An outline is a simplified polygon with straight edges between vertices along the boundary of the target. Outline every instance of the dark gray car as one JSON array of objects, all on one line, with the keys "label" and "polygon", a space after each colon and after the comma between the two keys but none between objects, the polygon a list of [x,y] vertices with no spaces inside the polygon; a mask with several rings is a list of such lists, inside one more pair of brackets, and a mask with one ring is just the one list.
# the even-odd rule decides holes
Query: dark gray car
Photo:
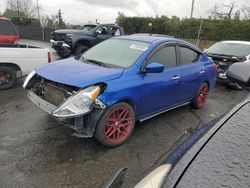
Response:
[{"label": "dark gray car", "polygon": [[204,188],[219,187],[242,187],[250,188],[250,104],[250,95],[246,100],[238,105],[214,125],[210,123],[199,130],[193,135],[171,155],[167,159],[165,163],[152,172],[136,185],[135,188],[150,187],[158,188],[162,187],[166,188],[179,187],[187,188],[185,187],[200,187]]},{"label": "dark gray car", "polygon": [[85,25],[81,28],[77,30],[72,30],[66,29],[62,30],[58,30],[52,33],[52,37],[50,41],[52,46],[56,51],[60,58],[66,58],[70,56],[71,55],[75,55],[77,56],[93,46],[105,40],[115,36],[119,36],[124,35],[124,31],[123,28],[118,26],[114,24],[99,24],[97,25]]}]

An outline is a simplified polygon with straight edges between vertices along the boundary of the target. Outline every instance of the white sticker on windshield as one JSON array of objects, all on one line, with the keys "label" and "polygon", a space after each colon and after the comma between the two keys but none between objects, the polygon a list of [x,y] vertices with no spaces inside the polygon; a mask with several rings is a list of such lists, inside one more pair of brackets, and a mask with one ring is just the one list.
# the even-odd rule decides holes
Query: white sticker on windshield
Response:
[{"label": "white sticker on windshield", "polygon": [[146,51],[148,48],[149,47],[136,45],[131,45],[130,48],[133,49],[144,51]]}]

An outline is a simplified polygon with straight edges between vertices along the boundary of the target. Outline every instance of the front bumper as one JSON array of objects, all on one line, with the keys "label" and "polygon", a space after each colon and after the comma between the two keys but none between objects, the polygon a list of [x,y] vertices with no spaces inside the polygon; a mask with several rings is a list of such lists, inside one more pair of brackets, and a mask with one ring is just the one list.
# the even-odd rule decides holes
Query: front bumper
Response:
[{"label": "front bumper", "polygon": [[63,41],[56,41],[52,39],[50,39],[50,41],[52,48],[59,47],[72,48],[70,46]]},{"label": "front bumper", "polygon": [[52,115],[52,114],[57,108],[58,107],[50,103],[36,95],[33,91],[29,90],[28,91],[28,97],[31,101],[42,109],[50,115],[57,121],[61,124],[69,128],[73,129],[76,133],[72,134],[75,136],[85,138],[93,137],[97,123],[104,111],[104,109],[98,108],[92,108],[94,109],[90,113],[83,115],[79,117],[67,118],[58,118]]},{"label": "front bumper", "polygon": [[38,96],[33,92],[30,89],[27,94],[28,94],[28,98],[35,104],[41,108],[46,112],[51,115],[52,115],[52,114],[57,108],[58,107],[54,105],[50,103],[49,103]]},{"label": "front bumper", "polygon": [[61,58],[65,58],[70,56],[72,52],[71,47],[71,46],[67,44],[63,41],[56,41],[52,39],[50,40],[51,46],[54,50],[55,49]]}]

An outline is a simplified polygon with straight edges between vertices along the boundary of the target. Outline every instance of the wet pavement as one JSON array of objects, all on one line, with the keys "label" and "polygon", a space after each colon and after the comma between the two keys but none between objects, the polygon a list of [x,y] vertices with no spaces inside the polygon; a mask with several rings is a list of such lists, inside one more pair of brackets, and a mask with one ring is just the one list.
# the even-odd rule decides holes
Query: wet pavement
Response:
[{"label": "wet pavement", "polygon": [[164,160],[170,152],[197,128],[223,114],[229,110],[236,104],[244,99],[247,94],[247,91],[236,91],[227,89],[222,85],[217,85],[214,91],[211,92],[206,105],[203,109],[193,111],[189,105],[170,111],[141,123],[137,123],[131,139],[122,146],[112,149],[108,149],[99,144],[95,139],[82,139],[71,136],[73,131],[60,125],[30,101],[28,100],[25,92],[21,87],[23,79],[18,81],[17,87],[6,91],[0,91],[0,187],[78,187],[101,187],[116,171],[119,167],[127,167],[128,171],[123,187],[130,187],[134,185],[144,176]]}]

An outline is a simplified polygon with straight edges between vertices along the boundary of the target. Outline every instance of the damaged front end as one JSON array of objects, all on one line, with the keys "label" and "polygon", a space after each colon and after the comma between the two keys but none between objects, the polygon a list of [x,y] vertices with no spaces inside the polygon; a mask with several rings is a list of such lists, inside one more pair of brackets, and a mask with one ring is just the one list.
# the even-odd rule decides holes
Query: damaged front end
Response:
[{"label": "damaged front end", "polygon": [[214,55],[210,55],[208,54],[213,60],[217,66],[217,81],[222,82],[228,82],[227,75],[226,76],[226,71],[228,70],[231,65],[237,62],[242,62],[246,59],[233,56]]},{"label": "damaged front end", "polygon": [[41,77],[34,72],[31,72],[26,79],[24,83],[23,87],[28,90],[28,96],[30,100],[41,108],[59,122],[64,125],[76,131],[75,136],[80,137],[92,137],[94,133],[97,122],[106,108],[106,105],[96,98],[106,89],[106,84],[96,84],[82,89],[75,87],[53,82]]}]

